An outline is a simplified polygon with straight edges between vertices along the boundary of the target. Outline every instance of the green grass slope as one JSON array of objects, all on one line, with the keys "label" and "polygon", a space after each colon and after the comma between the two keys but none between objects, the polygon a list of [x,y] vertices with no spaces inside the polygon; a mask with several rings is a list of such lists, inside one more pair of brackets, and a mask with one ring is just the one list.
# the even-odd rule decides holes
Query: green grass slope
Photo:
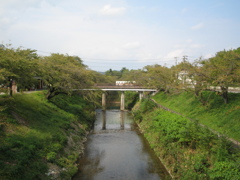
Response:
[{"label": "green grass slope", "polygon": [[159,108],[154,102],[149,99],[144,99],[135,106],[133,110],[134,118],[138,124],[142,133],[143,133],[152,148],[165,166],[168,171],[174,179],[189,180],[189,179],[214,180],[224,179],[229,180],[238,180],[240,176],[240,154],[239,149],[237,149],[228,141],[222,136],[219,137],[207,128],[202,126],[195,121],[192,121],[178,114]]},{"label": "green grass slope", "polygon": [[85,137],[87,128],[89,128],[94,119],[94,111],[93,107],[85,102],[81,96],[57,96],[52,99],[52,102],[47,101],[43,92],[36,92],[29,94],[17,94],[12,98],[5,96],[0,96],[0,166],[0,179],[8,180],[21,179],[27,180],[38,179],[49,179],[53,177],[60,179],[68,179],[78,170],[75,163],[82,149],[82,142]]},{"label": "green grass slope", "polygon": [[214,130],[238,141],[240,141],[240,94],[229,93],[229,104],[224,104],[222,98],[214,92],[207,91],[203,93],[203,97],[206,104],[204,105],[191,93],[185,92],[178,94],[169,94],[159,93],[152,98],[158,102],[158,103],[168,108],[180,113],[185,116],[193,119],[199,121],[199,123],[203,124]]}]

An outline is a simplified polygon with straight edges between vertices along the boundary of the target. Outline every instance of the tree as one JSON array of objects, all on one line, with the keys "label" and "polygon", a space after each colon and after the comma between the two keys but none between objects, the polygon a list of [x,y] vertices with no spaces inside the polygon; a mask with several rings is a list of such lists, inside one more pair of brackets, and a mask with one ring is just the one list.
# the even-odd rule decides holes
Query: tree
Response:
[{"label": "tree", "polygon": [[121,76],[120,78],[122,78],[124,74],[128,72],[129,70],[125,68],[127,67],[124,67],[120,70]]},{"label": "tree", "polygon": [[200,57],[200,58],[196,60],[192,63],[187,66],[189,68],[187,69],[188,75],[190,88],[187,88],[187,90],[194,93],[195,95],[203,105],[205,105],[207,101],[204,100],[202,92],[208,89],[207,79],[204,73],[205,73],[205,69],[202,68],[202,57]]},{"label": "tree", "polygon": [[179,89],[189,90],[193,89],[194,83],[195,83],[193,78],[194,76],[194,74],[192,70],[193,69],[193,65],[189,62],[187,60],[187,56],[183,56],[183,61],[176,65],[171,67],[171,70],[174,76],[174,88]]},{"label": "tree", "polygon": [[155,88],[162,91],[169,92],[174,82],[172,71],[168,68],[157,64],[151,66],[149,65],[144,67],[143,73],[144,71],[144,76],[142,76],[140,82],[146,86],[148,87]]},{"label": "tree", "polygon": [[106,77],[107,76],[111,76],[114,80],[120,79],[118,78],[121,78],[122,73],[121,75],[121,71],[120,71],[109,69],[109,70],[105,72]]},{"label": "tree", "polygon": [[135,70],[131,69],[133,70],[126,70],[128,69],[124,70],[122,75],[121,80],[134,81],[138,84],[141,84],[142,86],[144,85],[143,82],[144,84],[143,78],[144,72],[142,70],[138,69],[139,70]]},{"label": "tree", "polygon": [[48,99],[50,99],[55,96],[62,93],[67,94],[71,94],[74,88],[75,89],[80,89],[89,87],[93,85],[93,77],[91,71],[86,68],[86,64],[85,66],[80,59],[75,57],[61,54],[51,54],[50,56],[44,57],[40,59],[39,64],[41,68],[41,75],[44,82],[47,86],[48,91],[47,98]]},{"label": "tree", "polygon": [[214,86],[215,87],[220,87],[220,92],[219,94],[223,97],[224,101],[224,103],[228,104],[228,87],[234,84],[239,83],[240,71],[240,48],[237,48],[239,49],[226,51],[226,50],[216,53],[215,57],[213,57],[207,60],[202,61],[203,69],[204,73],[203,74],[210,85]]},{"label": "tree", "polygon": [[37,55],[35,50],[27,49],[26,50],[19,48],[18,49],[8,48],[4,47],[0,48],[0,73],[1,71],[0,79],[0,83],[2,84],[9,85],[11,80],[12,80],[16,81],[19,88],[22,89],[29,88],[34,85],[35,81],[34,77],[38,72],[38,66],[37,62],[39,57]]}]

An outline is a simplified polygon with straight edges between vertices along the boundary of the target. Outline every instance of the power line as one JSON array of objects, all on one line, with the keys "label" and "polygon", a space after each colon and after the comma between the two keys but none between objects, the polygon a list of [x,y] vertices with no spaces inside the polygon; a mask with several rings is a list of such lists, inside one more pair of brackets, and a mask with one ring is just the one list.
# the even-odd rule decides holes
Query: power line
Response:
[{"label": "power line", "polygon": [[100,58],[87,58],[81,57],[81,59],[90,60],[97,60],[112,61],[110,60],[115,61],[141,61],[156,60],[170,59],[174,59],[172,58],[160,58],[146,59],[139,59],[141,58],[137,59],[114,59]]},{"label": "power line", "polygon": [[[126,61],[130,62],[145,63],[155,63],[167,61],[168,62],[175,61],[180,59],[179,57],[165,58],[160,58],[142,59],[143,58],[135,59],[116,59],[100,58],[96,58],[80,57],[85,63],[98,63],[100,61],[105,61],[113,63],[120,61],[121,62]],[[184,61],[189,60],[195,60],[199,58],[200,57],[196,58],[192,56],[188,56],[184,55],[182,60]],[[50,52],[39,50],[33,49],[40,53],[49,54],[49,55],[57,52]],[[22,46],[18,47],[21,48],[28,49],[32,49]],[[18,48],[13,48],[16,49]],[[64,53],[59,53],[62,54]],[[74,56],[73,54],[72,56]],[[78,56],[77,54],[76,56]]]}]

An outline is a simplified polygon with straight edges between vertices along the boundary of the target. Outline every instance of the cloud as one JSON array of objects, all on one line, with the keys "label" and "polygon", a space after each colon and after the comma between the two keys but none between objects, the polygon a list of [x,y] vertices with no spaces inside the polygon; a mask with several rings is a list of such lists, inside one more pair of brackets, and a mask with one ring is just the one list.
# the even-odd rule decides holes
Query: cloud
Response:
[{"label": "cloud", "polygon": [[200,48],[204,46],[200,44],[199,44],[191,44],[190,47],[193,48]]},{"label": "cloud", "polygon": [[140,43],[138,42],[130,42],[126,44],[122,47],[125,49],[132,49],[130,50],[135,49],[136,49],[140,47]]},{"label": "cloud", "polygon": [[100,11],[101,14],[104,15],[116,15],[123,14],[126,10],[127,9],[123,7],[115,8],[117,7],[113,7],[110,5],[105,5]]},{"label": "cloud", "polygon": [[[163,8],[162,3],[144,3],[140,2],[133,4],[125,0],[112,1],[106,0],[93,1],[71,0],[71,4],[66,0],[26,0],[22,1],[16,0],[0,0],[0,38],[0,42],[7,42],[10,40],[15,47],[21,46],[38,50],[44,52],[52,52],[67,53],[71,55],[77,55],[83,59],[85,63],[89,63],[89,68],[102,69],[117,66],[123,66],[134,68],[140,68],[148,64],[158,63],[162,64],[166,62],[168,64],[175,63],[175,57],[182,58],[183,55],[187,55],[193,59],[205,54],[219,51],[227,47],[238,47],[237,35],[239,28],[237,21],[233,20],[232,23],[219,19],[215,19],[211,16],[205,21],[196,17],[201,16],[201,11],[192,13],[193,7],[186,4],[173,10],[170,4]],[[103,67],[101,65],[101,61],[92,61],[89,59],[97,59],[112,60]],[[175,18],[174,13],[168,17],[163,15],[171,11],[178,12],[179,17]],[[177,20],[178,29],[175,23],[164,23],[161,17],[170,18],[165,22],[173,22],[170,20]],[[208,31],[198,31],[208,25],[209,25]],[[191,24],[185,30],[186,22]],[[139,61],[119,61],[118,60],[137,60]],[[226,39],[219,37],[228,37]],[[234,34],[234,37],[229,36]],[[49,55],[45,53],[42,55]]]},{"label": "cloud", "polygon": [[182,49],[176,49],[178,50],[171,51],[171,52],[167,54],[166,58],[171,58],[184,56],[183,55],[184,50]]},{"label": "cloud", "polygon": [[200,29],[204,27],[204,23],[201,23],[197,24],[191,27],[192,30],[196,30]]},{"label": "cloud", "polygon": [[214,56],[213,52],[212,54],[210,53],[203,56],[204,59],[208,59],[214,57]]},{"label": "cloud", "polygon": [[9,24],[11,22],[10,18],[2,17],[4,18],[0,18],[0,24]]},{"label": "cloud", "polygon": [[194,41],[191,39],[187,39],[186,42],[188,43],[192,43]]}]

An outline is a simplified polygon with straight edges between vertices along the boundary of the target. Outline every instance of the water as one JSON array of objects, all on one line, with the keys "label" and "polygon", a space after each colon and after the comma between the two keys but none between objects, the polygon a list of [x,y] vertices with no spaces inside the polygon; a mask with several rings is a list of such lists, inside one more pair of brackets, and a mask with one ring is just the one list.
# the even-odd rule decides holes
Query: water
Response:
[{"label": "water", "polygon": [[133,123],[132,117],[128,112],[116,110],[109,110],[105,111],[97,110],[97,116],[93,133],[88,136],[84,157],[79,160],[79,170],[73,180],[106,180],[110,179],[119,180],[154,180],[165,179],[167,172],[159,160],[154,154],[144,139],[138,132]]}]

